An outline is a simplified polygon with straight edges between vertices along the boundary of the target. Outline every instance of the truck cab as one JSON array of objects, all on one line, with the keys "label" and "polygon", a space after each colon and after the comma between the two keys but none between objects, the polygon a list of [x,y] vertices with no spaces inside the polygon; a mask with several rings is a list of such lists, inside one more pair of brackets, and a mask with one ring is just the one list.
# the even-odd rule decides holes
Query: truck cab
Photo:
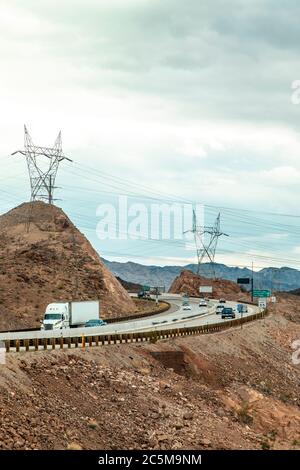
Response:
[{"label": "truck cab", "polygon": [[47,306],[44,316],[43,322],[40,329],[49,330],[66,328],[69,324],[69,312],[68,303],[52,303]]}]

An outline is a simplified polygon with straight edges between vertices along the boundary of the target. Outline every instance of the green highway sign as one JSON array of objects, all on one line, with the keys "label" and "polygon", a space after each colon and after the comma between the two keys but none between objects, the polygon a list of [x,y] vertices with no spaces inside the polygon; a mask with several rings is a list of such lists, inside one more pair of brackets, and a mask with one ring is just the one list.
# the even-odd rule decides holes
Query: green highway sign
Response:
[{"label": "green highway sign", "polygon": [[143,288],[144,291],[150,291],[150,286],[144,285]]},{"label": "green highway sign", "polygon": [[266,298],[270,297],[271,293],[270,290],[264,290],[254,289],[253,292],[253,297],[257,297]]},{"label": "green highway sign", "polygon": [[237,281],[238,284],[250,284],[250,278],[238,278]]}]

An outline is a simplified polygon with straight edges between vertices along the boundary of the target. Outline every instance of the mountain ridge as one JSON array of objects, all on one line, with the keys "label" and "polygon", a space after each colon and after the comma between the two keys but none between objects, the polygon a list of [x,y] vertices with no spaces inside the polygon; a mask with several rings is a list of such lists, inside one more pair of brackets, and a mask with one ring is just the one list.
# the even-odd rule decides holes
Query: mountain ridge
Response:
[{"label": "mountain ridge", "polygon": [[[168,290],[174,280],[183,270],[189,270],[196,273],[197,269],[197,264],[188,264],[184,266],[175,265],[168,266],[145,265],[130,261],[123,263],[109,260],[102,258],[103,261],[113,274],[127,281],[141,284],[164,285]],[[269,289],[273,291],[287,291],[294,290],[300,287],[300,271],[294,268],[286,267],[276,268],[278,267],[267,267],[253,273],[254,283],[254,288]],[[214,267],[216,273],[216,277],[237,282],[237,277],[252,277],[252,271],[247,268],[231,267],[221,263],[215,263]],[[200,274],[205,277],[211,278],[211,267],[210,263],[204,263],[201,268]]]}]

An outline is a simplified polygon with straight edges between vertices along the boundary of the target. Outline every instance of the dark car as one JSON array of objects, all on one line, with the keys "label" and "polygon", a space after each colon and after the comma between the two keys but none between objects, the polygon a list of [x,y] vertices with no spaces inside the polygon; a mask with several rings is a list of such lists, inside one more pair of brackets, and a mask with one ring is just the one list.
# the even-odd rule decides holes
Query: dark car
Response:
[{"label": "dark car", "polygon": [[237,307],[238,312],[241,313],[246,313],[248,312],[248,308],[247,305],[243,304],[238,304]]},{"label": "dark car", "polygon": [[142,298],[147,299],[151,298],[151,296],[149,292],[147,291],[140,291],[138,294],[138,298]]},{"label": "dark car", "polygon": [[85,327],[97,327],[106,325],[107,323],[101,319],[93,319],[89,320],[89,321],[85,323]]},{"label": "dark car", "polygon": [[222,319],[229,318],[235,318],[235,314],[234,310],[230,307],[224,307],[221,314]]}]

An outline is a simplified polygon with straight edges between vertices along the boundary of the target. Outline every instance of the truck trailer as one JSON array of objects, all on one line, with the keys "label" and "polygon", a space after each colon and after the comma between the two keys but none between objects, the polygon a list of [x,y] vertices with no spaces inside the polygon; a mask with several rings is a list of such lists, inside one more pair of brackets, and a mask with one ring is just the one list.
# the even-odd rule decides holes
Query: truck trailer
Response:
[{"label": "truck trailer", "polygon": [[90,320],[99,319],[99,300],[95,300],[93,301],[80,301],[60,302],[52,303],[47,306],[41,326],[41,329],[48,330],[68,328],[72,328],[86,325],[84,324]]}]

